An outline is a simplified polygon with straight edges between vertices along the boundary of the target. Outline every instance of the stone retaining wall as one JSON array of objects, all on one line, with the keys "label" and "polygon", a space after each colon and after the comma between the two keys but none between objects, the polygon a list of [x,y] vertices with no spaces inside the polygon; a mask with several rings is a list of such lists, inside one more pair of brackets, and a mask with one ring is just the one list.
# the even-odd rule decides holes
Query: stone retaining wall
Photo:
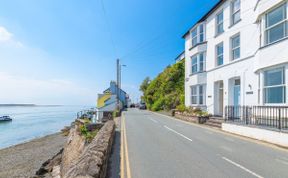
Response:
[{"label": "stone retaining wall", "polygon": [[84,137],[79,133],[78,125],[75,125],[71,128],[66,145],[65,145],[64,149],[51,159],[45,162],[36,174],[35,178],[45,177],[60,178],[105,178],[110,154],[113,143],[115,128],[115,124],[113,120],[108,120],[99,131],[91,143],[87,144]]},{"label": "stone retaining wall", "polygon": [[111,121],[107,121],[90,144],[88,145],[80,156],[78,160],[73,163],[63,177],[64,178],[75,178],[79,177],[84,178],[105,178],[106,174],[106,171],[111,150],[113,142],[114,135],[115,129],[115,125],[114,121],[110,120]]}]

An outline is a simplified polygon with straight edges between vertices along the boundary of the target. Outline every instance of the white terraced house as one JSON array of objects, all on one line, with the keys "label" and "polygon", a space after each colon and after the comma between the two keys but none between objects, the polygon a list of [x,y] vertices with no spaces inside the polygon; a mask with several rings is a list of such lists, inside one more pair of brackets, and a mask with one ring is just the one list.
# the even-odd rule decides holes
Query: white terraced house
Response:
[{"label": "white terraced house", "polygon": [[206,108],[208,112],[216,116],[224,116],[226,106],[288,106],[288,35],[288,0],[221,0],[188,31],[183,37],[185,40],[185,68],[186,72],[185,89],[185,102],[186,106]]}]

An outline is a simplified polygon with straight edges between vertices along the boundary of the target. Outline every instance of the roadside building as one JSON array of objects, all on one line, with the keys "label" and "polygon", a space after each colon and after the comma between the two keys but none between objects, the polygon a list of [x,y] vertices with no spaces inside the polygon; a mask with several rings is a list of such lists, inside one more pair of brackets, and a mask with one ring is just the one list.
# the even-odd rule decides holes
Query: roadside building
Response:
[{"label": "roadside building", "polygon": [[127,93],[121,89],[119,89],[116,83],[117,82],[112,81],[111,80],[110,85],[108,89],[104,90],[103,94],[98,94],[97,107],[99,112],[100,111],[113,111],[117,109],[118,102],[117,101],[119,96],[119,104],[120,109],[128,106],[129,97]]},{"label": "roadside building", "polygon": [[176,63],[177,63],[184,60],[185,58],[185,51],[184,51],[176,57],[175,62]]},{"label": "roadside building", "polygon": [[288,0],[221,0],[190,29],[183,37],[185,41],[185,105],[188,106],[204,108],[210,113],[216,116],[224,116],[226,106],[287,106],[288,80]]}]

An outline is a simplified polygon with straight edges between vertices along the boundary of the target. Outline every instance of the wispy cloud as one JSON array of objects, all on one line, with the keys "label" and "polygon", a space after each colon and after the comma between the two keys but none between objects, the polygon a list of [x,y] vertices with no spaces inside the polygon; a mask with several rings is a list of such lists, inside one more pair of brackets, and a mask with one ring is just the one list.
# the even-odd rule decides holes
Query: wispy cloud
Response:
[{"label": "wispy cloud", "polygon": [[96,98],[96,91],[88,88],[82,87],[81,85],[68,80],[60,79],[43,80],[23,77],[19,76],[15,76],[5,73],[0,73],[1,89],[0,99],[0,103],[25,103],[48,104],[82,104],[93,103]]},{"label": "wispy cloud", "polygon": [[20,47],[24,46],[23,45],[20,41],[15,40],[13,37],[14,35],[5,28],[6,27],[0,26],[0,44],[3,45],[3,44],[5,45],[9,44],[7,45],[14,45]]}]

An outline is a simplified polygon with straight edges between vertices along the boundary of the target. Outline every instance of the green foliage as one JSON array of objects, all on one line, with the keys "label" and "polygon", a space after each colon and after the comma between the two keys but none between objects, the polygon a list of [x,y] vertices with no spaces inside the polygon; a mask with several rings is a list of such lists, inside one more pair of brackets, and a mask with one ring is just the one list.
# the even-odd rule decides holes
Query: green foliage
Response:
[{"label": "green foliage", "polygon": [[121,116],[121,112],[119,110],[115,110],[113,113],[113,118],[120,117]]},{"label": "green foliage", "polygon": [[92,132],[88,131],[88,130],[85,124],[84,125],[80,125],[80,131],[81,135],[82,135],[84,136],[86,141],[89,143],[92,141],[97,134],[98,132],[98,130],[90,131]]},{"label": "green foliage", "polygon": [[140,86],[140,91],[145,92],[147,89],[151,80],[150,79],[149,77],[146,77]]},{"label": "green foliage", "polygon": [[185,68],[184,61],[180,62],[168,67],[154,79],[150,81],[147,77],[143,82],[140,87],[140,91],[142,91],[143,95],[142,99],[144,99],[148,109],[155,111],[176,109],[180,105],[184,106],[184,88]]},{"label": "green foliage", "polygon": [[186,110],[186,106],[183,104],[182,104],[178,106],[177,107],[176,109],[181,112],[187,111]]}]

